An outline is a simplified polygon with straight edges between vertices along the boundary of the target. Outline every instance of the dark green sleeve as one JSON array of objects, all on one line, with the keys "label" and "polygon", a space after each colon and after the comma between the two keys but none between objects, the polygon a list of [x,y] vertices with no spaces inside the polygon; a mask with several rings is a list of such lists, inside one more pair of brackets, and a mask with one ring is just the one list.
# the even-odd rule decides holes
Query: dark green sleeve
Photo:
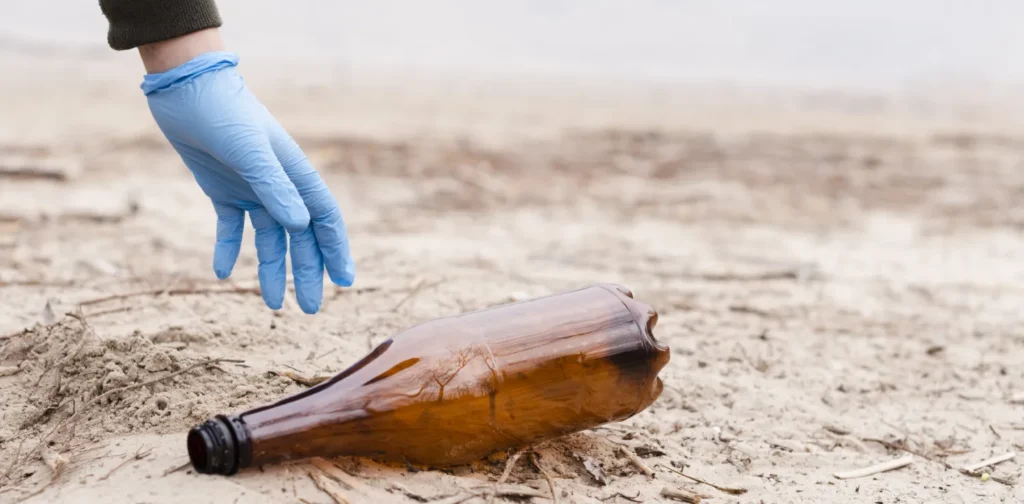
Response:
[{"label": "dark green sleeve", "polygon": [[108,45],[115,50],[131,49],[141,45],[168,39],[203,29],[221,26],[222,22],[214,0],[99,0],[100,6],[109,23],[108,37]]}]

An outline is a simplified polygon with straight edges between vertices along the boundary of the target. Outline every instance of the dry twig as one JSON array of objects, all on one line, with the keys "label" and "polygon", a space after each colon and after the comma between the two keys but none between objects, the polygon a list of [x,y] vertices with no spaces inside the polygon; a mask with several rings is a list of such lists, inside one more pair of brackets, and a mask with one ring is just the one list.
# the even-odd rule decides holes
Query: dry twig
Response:
[{"label": "dry twig", "polygon": [[330,379],[332,376],[322,376],[306,377],[290,371],[270,371],[271,374],[288,378],[301,385],[308,387],[312,387]]},{"label": "dry twig", "polygon": [[901,458],[888,461],[863,468],[847,471],[837,472],[833,475],[838,479],[850,479],[863,477],[879,473],[897,469],[907,466],[913,462],[913,456],[907,455]]},{"label": "dry twig", "polygon": [[628,448],[620,446],[621,451],[630,461],[637,468],[650,479],[655,479],[655,472],[649,468],[639,457]]},{"label": "dry twig", "polygon": [[169,469],[164,472],[162,476],[167,476],[174,473],[182,470],[191,466],[191,461],[187,461],[182,464],[178,466]]},{"label": "dry twig", "polygon": [[544,476],[547,481],[551,495],[551,498],[554,504],[558,504],[558,501],[553,480],[551,476],[541,465],[535,452],[531,452],[530,457],[530,461],[539,472]]},{"label": "dry twig", "polygon": [[707,281],[726,282],[750,282],[776,280],[794,280],[799,279],[799,271],[795,270],[780,270],[782,271],[768,272],[757,274],[696,274],[696,278]]},{"label": "dry twig", "polygon": [[425,289],[434,287],[442,283],[444,280],[440,280],[427,284],[424,279],[420,279],[405,296],[401,299],[392,307],[391,311],[395,312],[408,301]]},{"label": "dry twig", "polygon": [[723,492],[734,495],[740,495],[745,494],[748,490],[744,488],[732,487],[726,487],[718,485],[687,474],[683,472],[664,465],[659,465],[661,468],[666,469],[697,483],[705,484]]},{"label": "dry twig", "polygon": [[333,499],[336,504],[350,504],[351,501],[346,496],[340,489],[336,488],[335,484],[321,471],[312,469],[308,469],[307,471],[310,477],[318,488],[329,495]]},{"label": "dry twig", "polygon": [[77,305],[81,307],[99,304],[115,300],[122,300],[134,297],[147,296],[155,296],[163,294],[171,296],[186,295],[217,294],[250,294],[259,295],[261,292],[258,287],[237,287],[233,288],[203,288],[199,289],[193,288],[147,290],[108,296],[86,300]]},{"label": "dry twig", "polygon": [[98,403],[101,399],[117,393],[121,393],[140,388],[155,384],[188,372],[197,368],[224,362],[235,363],[241,363],[245,360],[236,359],[218,358],[204,360],[204,361],[187,367],[175,372],[170,373],[161,377],[140,383],[129,385],[108,391],[94,398],[88,403],[89,405]]},{"label": "dry twig", "polygon": [[142,460],[147,457],[152,453],[152,449],[144,450],[145,446],[140,446],[136,453],[132,456],[126,459],[112,469],[106,474],[98,479],[97,481],[102,481],[107,479],[115,472],[122,467],[130,462]]},{"label": "dry twig", "polygon": [[617,492],[598,500],[606,501],[620,497],[627,500],[631,502],[639,503],[644,502],[639,499],[641,492],[637,490],[637,495],[631,497],[626,495],[621,492]]},{"label": "dry twig", "polygon": [[980,470],[986,467],[995,465],[1013,459],[1015,455],[1014,451],[993,457],[971,465],[962,467],[962,470],[971,473],[976,473]]},{"label": "dry twig", "polygon": [[507,459],[503,472],[496,483],[494,484],[494,488],[489,503],[493,504],[498,494],[498,487],[502,485],[508,478],[518,460],[524,452],[526,448],[520,448]]},{"label": "dry twig", "polygon": [[125,312],[130,311],[134,308],[130,306],[123,306],[125,307],[113,308],[115,309],[101,310],[96,312],[85,314],[85,317],[92,318],[110,314]]},{"label": "dry twig", "polygon": [[357,478],[349,474],[336,465],[320,457],[313,457],[310,461],[316,468],[349,489],[368,495],[372,495],[373,490]]}]

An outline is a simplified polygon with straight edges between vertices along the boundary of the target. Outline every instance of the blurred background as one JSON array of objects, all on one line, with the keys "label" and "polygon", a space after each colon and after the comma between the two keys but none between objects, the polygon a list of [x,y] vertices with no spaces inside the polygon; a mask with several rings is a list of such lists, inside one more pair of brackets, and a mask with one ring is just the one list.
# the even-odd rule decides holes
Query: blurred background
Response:
[{"label": "blurred background", "polygon": [[[802,0],[703,2],[686,0],[594,1],[542,0],[520,1],[441,0],[436,2],[327,0],[219,0],[227,41],[244,56],[245,64],[313,63],[316,71],[343,77],[349,72],[411,70],[472,75],[669,82],[897,91],[910,87],[956,85],[982,91],[1019,83],[1024,75],[1024,35],[1018,26],[1024,15],[1024,4],[1010,0],[978,2],[921,0],[837,2]],[[72,53],[101,60],[133,60],[134,54],[112,54],[104,44],[105,22],[95,1],[51,0],[44,3],[2,0],[4,14],[0,19],[0,51],[28,52],[41,56]]]}]

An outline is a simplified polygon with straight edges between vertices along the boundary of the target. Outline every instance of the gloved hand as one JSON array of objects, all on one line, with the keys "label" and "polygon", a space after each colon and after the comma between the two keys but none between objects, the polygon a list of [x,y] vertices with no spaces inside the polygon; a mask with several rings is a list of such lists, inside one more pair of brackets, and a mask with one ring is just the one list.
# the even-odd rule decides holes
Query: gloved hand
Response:
[{"label": "gloved hand", "polygon": [[184,64],[162,73],[147,74],[141,86],[157,124],[190,170],[203,191],[212,201],[218,220],[213,265],[217,278],[224,279],[231,274],[240,250],[246,211],[255,230],[255,242],[259,262],[258,275],[263,299],[270,309],[281,309],[285,292],[286,274],[287,231],[290,236],[292,269],[297,301],[304,313],[317,313],[322,301],[323,274],[325,267],[332,281],[339,286],[352,286],[354,271],[345,224],[335,198],[297,144],[249,90],[236,70],[238,56],[228,52],[210,52],[198,56]]}]

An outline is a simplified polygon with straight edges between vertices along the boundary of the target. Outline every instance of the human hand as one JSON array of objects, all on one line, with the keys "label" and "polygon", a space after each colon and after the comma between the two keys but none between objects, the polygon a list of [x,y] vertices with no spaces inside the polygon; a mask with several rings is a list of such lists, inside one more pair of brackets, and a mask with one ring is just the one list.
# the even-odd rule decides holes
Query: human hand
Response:
[{"label": "human hand", "polygon": [[213,265],[217,277],[223,279],[230,275],[240,252],[246,211],[255,230],[255,243],[259,260],[258,275],[263,299],[270,309],[281,309],[285,292],[286,272],[287,232],[289,236],[293,278],[298,304],[306,314],[316,313],[321,306],[324,268],[335,284],[348,287],[354,282],[354,267],[345,225],[336,200],[299,146],[249,90],[236,70],[238,56],[222,50],[202,53],[166,71],[147,74],[141,86],[156,123],[192,173],[202,190],[212,201],[218,220]]}]

